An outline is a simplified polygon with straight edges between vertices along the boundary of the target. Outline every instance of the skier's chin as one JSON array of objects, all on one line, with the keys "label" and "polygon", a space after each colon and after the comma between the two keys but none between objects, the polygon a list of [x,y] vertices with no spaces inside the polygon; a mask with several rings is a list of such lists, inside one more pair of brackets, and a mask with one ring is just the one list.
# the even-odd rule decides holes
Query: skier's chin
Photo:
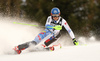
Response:
[{"label": "skier's chin", "polygon": [[58,21],[58,19],[54,19],[54,21]]}]

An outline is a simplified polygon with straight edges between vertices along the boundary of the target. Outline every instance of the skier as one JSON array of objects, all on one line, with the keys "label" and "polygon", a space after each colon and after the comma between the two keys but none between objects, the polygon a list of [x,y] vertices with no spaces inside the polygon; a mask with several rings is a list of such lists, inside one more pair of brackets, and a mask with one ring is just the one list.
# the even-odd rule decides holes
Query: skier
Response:
[{"label": "skier", "polygon": [[[54,27],[60,25],[60,26],[64,26],[64,27],[68,32],[73,41],[74,46],[75,45],[78,45],[80,43],[76,41],[73,31],[71,30],[68,24],[65,19],[64,19],[60,16],[60,12],[59,8],[55,7],[53,8],[52,8],[51,12],[51,16],[48,17],[46,22],[45,27],[46,29],[42,32],[37,35],[33,41],[32,39],[32,41],[21,44],[15,47],[14,46],[14,50],[19,54],[21,53],[21,51],[27,48],[32,44],[33,45],[37,45],[45,38],[47,38],[44,42],[44,46],[47,46],[47,48],[45,49],[52,50],[53,52],[54,48],[55,47],[48,47],[51,43],[55,42],[60,36],[60,30],[57,30],[52,27]],[[48,36],[49,36],[50,37],[48,37]]]}]

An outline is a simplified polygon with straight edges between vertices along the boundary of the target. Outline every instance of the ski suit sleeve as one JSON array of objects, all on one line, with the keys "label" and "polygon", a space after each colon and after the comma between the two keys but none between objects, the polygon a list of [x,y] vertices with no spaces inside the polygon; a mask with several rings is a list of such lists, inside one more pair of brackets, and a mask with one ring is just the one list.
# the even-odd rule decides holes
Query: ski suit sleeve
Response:
[{"label": "ski suit sleeve", "polygon": [[51,17],[48,17],[46,22],[45,26],[48,25],[50,25],[50,21],[51,23],[50,18]]},{"label": "ski suit sleeve", "polygon": [[64,27],[68,32],[71,38],[74,39],[75,37],[74,33],[73,32],[69,26],[67,22],[67,20],[66,22],[63,18],[62,23],[62,24]]},{"label": "ski suit sleeve", "polygon": [[54,29],[52,27],[54,26],[50,25],[50,21],[51,23],[50,18],[51,17],[48,17],[45,25],[46,29]]}]

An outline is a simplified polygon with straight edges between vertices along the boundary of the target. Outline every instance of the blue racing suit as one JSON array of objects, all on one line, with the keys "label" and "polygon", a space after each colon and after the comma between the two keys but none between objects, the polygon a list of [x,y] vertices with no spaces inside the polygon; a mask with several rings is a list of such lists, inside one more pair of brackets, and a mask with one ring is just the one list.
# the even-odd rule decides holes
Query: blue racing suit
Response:
[{"label": "blue racing suit", "polygon": [[[52,16],[49,16],[47,19],[45,26],[47,28],[45,30],[37,35],[33,41],[28,42],[21,44],[17,46],[18,50],[19,51],[23,50],[29,47],[31,44],[36,45],[41,42],[43,41],[46,47],[47,46],[48,46],[55,41],[60,37],[60,30],[55,30],[57,29],[51,28],[59,25],[61,26],[65,26],[64,27],[68,32],[70,36],[74,41],[73,41],[76,46],[78,44],[76,40],[75,39],[74,33],[73,32],[70,28],[68,24],[65,19],[61,18],[63,17],[58,17],[60,18],[56,21],[52,19]],[[77,43],[77,44],[76,45],[76,43]],[[17,51],[17,50],[16,49],[16,51]]]},{"label": "blue racing suit", "polygon": [[[33,41],[34,41],[38,44],[39,43],[47,36],[51,34],[54,36],[49,37],[47,40],[52,40],[54,37],[55,39],[55,37],[52,32],[49,30],[53,30],[54,29],[50,27],[54,27],[50,25],[45,25],[46,29],[42,32],[41,32],[37,35]],[[51,28],[46,28],[49,27]]]},{"label": "blue racing suit", "polygon": [[[48,27],[54,27],[54,26],[57,26],[57,25],[64,26],[66,30],[68,31],[68,33],[69,33],[72,39],[76,37],[74,35],[67,22],[65,21],[65,19],[62,18],[62,17],[59,17],[59,19],[57,21],[55,21],[52,19],[52,16],[50,16],[47,19],[45,26],[47,28],[43,32],[40,33],[35,38],[33,41],[35,41],[37,44],[41,42],[45,37],[47,37],[48,35],[53,34],[51,37],[48,38],[47,40],[45,40],[45,44],[48,43],[47,45],[48,46],[49,44],[53,42],[49,42],[49,41],[51,41],[52,39],[56,40],[57,39],[60,32],[60,30],[56,30],[52,28],[48,28]],[[56,39],[53,38],[57,37]],[[55,36],[55,35],[57,35]],[[48,42],[49,42],[49,43]]]}]

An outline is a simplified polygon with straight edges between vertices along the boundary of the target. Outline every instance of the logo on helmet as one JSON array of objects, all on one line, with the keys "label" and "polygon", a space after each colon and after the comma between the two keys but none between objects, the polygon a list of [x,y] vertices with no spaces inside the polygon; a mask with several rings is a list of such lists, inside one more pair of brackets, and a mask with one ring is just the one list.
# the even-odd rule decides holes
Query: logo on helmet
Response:
[{"label": "logo on helmet", "polygon": [[55,9],[54,11],[55,15],[57,12]]}]

